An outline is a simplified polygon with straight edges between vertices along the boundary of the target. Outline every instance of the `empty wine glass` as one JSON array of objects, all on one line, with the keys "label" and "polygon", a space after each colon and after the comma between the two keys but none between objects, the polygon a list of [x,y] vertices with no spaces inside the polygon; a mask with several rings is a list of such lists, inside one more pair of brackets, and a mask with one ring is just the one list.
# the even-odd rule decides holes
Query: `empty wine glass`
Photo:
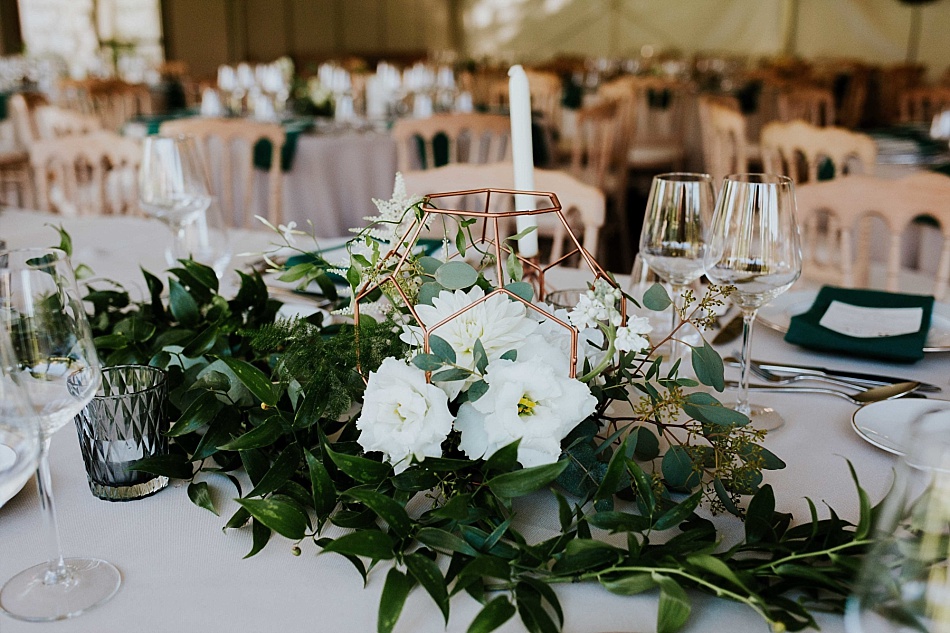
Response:
[{"label": "empty wine glass", "polygon": [[12,349],[5,332],[0,328],[0,508],[22,488],[37,469],[40,451],[39,421],[33,410],[24,390],[12,381],[9,373],[13,366]]},{"label": "empty wine glass", "polygon": [[48,562],[29,568],[10,579],[0,590],[0,607],[13,617],[31,621],[49,621],[73,617],[110,599],[120,587],[121,575],[114,566],[104,560],[62,557],[53,499],[48,454],[51,434],[69,422],[93,397],[101,381],[101,369],[72,267],[65,252],[57,249],[25,249],[5,252],[0,256],[0,327],[9,337],[11,350],[8,375],[26,394],[32,406],[32,416],[38,417],[41,440],[37,478],[40,501],[48,533]]},{"label": "empty wine glass", "polygon": [[[678,302],[685,288],[703,274],[709,226],[715,202],[712,179],[708,174],[688,173],[666,173],[653,178],[639,243],[639,254],[649,267],[671,285],[674,304],[671,332],[675,330],[679,322]],[[680,355],[679,341],[672,339],[671,357],[674,361]]]},{"label": "empty wine glass", "polygon": [[874,544],[864,560],[853,595],[846,601],[845,626],[847,633],[937,633],[950,630],[950,577],[947,566],[950,555],[950,439],[947,435],[950,410],[935,408],[912,423],[909,435],[902,443],[910,450],[896,470],[895,481],[883,504],[873,532]]},{"label": "empty wine glass", "polygon": [[165,223],[173,233],[173,245],[165,252],[169,266],[175,266],[180,259],[189,258],[212,267],[220,278],[230,260],[230,252],[227,235],[219,208],[210,192],[207,176],[194,138],[186,135],[173,137],[151,136],[145,139],[143,158],[139,176],[139,189],[140,205],[144,213]]},{"label": "empty wine glass", "polygon": [[757,310],[787,290],[800,277],[802,266],[800,237],[795,215],[795,201],[792,181],[788,177],[769,174],[741,174],[726,176],[720,193],[710,233],[710,241],[705,260],[706,275],[713,283],[735,286],[732,301],[742,311],[743,319],[742,368],[736,410],[750,417],[755,428],[767,430],[779,428],[785,421],[771,408],[751,406],[748,401],[750,370],[752,330]]}]

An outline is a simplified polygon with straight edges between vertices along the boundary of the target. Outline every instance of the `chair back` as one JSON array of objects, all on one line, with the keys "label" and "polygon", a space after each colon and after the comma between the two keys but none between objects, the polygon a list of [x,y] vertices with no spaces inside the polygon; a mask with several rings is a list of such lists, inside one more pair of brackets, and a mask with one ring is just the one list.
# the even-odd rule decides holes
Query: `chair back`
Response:
[{"label": "chair back", "polygon": [[[276,226],[284,220],[281,206],[283,178],[281,167],[281,150],[286,139],[285,131],[279,124],[240,119],[184,118],[164,122],[159,129],[162,135],[192,135],[197,139],[202,150],[214,192],[218,197],[227,223],[232,226],[250,228],[261,228],[253,216],[260,215]],[[254,152],[257,142],[268,141],[271,145],[271,159],[266,178],[266,187],[259,180],[254,165]],[[262,196],[266,188],[266,199]]]},{"label": "chair back", "polygon": [[873,173],[877,155],[877,145],[870,136],[836,127],[820,128],[801,121],[793,121],[788,123],[774,122],[763,127],[761,142],[764,166],[767,172],[786,174],[797,183],[817,181],[823,161],[827,159],[834,168],[834,178],[851,172],[856,162],[863,173]]},{"label": "chair back", "polygon": [[[599,233],[605,222],[606,206],[604,195],[600,190],[585,183],[565,172],[556,170],[534,169],[535,190],[555,192],[572,229],[577,233],[583,232],[583,247],[596,258],[599,241]],[[512,163],[505,162],[488,164],[460,164],[448,165],[434,169],[410,171],[403,174],[409,194],[422,195],[457,190],[462,191],[489,187],[500,188],[510,188],[514,185]],[[570,243],[565,253],[564,245],[567,234],[567,228],[551,214],[536,216],[539,234],[553,237],[550,262],[557,262],[570,254]]]},{"label": "chair back", "polygon": [[[897,180],[855,174],[833,180],[802,185],[796,189],[797,205],[803,231],[803,275],[814,280],[851,287],[879,287],[896,292],[902,289],[902,276],[909,267],[933,276],[933,294],[938,301],[947,297],[950,278],[950,177],[930,172],[922,172]],[[871,263],[876,257],[884,263],[883,277],[873,274]],[[938,229],[934,231],[916,222],[923,217],[936,222]],[[872,234],[873,224],[884,225],[885,237],[878,239]],[[934,247],[931,240],[914,238],[938,235],[941,246]],[[914,229],[927,229],[914,236]]]},{"label": "chair back", "polygon": [[39,209],[71,216],[84,215],[138,214],[138,199],[137,182],[142,150],[138,142],[109,131],[97,131],[84,135],[76,135],[36,141],[30,148],[29,154]]},{"label": "chair back", "polygon": [[778,102],[779,120],[786,122],[797,120],[802,120],[814,126],[833,126],[836,120],[834,95],[831,90],[810,86],[799,86],[787,89],[779,95]]},{"label": "chair back", "polygon": [[55,106],[44,105],[36,108],[35,113],[35,121],[39,139],[46,140],[67,136],[83,135],[103,129],[99,120],[95,116]]},{"label": "chair back", "polygon": [[[554,72],[525,69],[525,73],[528,80],[532,111],[540,113],[543,124],[555,130],[559,130],[562,117],[562,105],[563,89],[560,77]],[[498,78],[491,87],[489,97],[489,106],[497,108],[507,108],[509,98],[509,83],[507,78]]]},{"label": "chair back", "polygon": [[98,117],[103,128],[108,130],[119,131],[126,122],[135,116],[152,113],[152,98],[148,87],[143,84],[130,84],[122,81],[110,79],[88,79],[84,80],[65,82],[63,86],[63,102],[72,109]]},{"label": "chair back", "polygon": [[400,119],[393,126],[392,135],[397,143],[397,165],[400,172],[416,169],[432,169],[437,163],[436,140],[443,136],[446,140],[447,154],[445,158],[447,163],[490,163],[510,160],[511,154],[510,131],[510,120],[507,116],[477,113],[463,114],[442,114],[423,119]]},{"label": "chair back", "polygon": [[899,100],[899,121],[903,123],[909,123],[913,122],[930,124],[934,117],[946,110],[950,110],[950,87],[937,86],[911,88],[901,93]]},{"label": "chair back", "polygon": [[738,103],[718,97],[704,96],[699,100],[700,123],[702,135],[705,171],[710,174],[717,189],[721,186],[722,180],[729,174],[747,172],[749,162],[746,135],[746,122],[739,110]]},{"label": "chair back", "polygon": [[38,93],[15,93],[8,99],[8,107],[11,119],[13,124],[18,147],[24,149],[40,138],[39,126],[36,117],[36,110],[40,107],[48,104],[46,98]]}]

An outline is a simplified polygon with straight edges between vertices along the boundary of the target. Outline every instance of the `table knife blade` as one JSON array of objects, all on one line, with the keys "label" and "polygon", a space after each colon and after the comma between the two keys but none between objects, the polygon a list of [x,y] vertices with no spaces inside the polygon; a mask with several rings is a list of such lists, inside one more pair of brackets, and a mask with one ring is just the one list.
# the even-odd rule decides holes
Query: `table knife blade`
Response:
[{"label": "table knife blade", "polygon": [[[788,372],[804,371],[809,372],[820,372],[829,376],[867,382],[877,384],[884,384],[910,381],[906,378],[871,373],[832,369],[816,366],[783,364],[767,361],[757,361],[760,366],[771,371]],[[941,392],[942,388],[933,384],[921,382],[918,391],[933,392]]]}]

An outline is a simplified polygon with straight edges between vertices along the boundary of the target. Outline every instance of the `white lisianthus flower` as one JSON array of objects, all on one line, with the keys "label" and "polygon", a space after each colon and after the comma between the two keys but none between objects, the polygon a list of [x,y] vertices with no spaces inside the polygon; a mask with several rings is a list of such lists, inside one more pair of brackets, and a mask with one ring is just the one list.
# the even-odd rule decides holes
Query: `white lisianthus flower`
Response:
[{"label": "white lisianthus flower", "polygon": [[474,403],[463,403],[454,427],[461,432],[460,447],[471,459],[488,458],[501,448],[519,439],[518,460],[523,466],[528,467],[556,462],[561,454],[560,442],[569,432],[594,411],[597,402],[584,383],[560,374],[550,366],[534,362],[514,362],[506,360],[498,360],[489,364],[484,378],[489,387],[486,393]]},{"label": "white lisianthus flower", "polygon": [[451,431],[453,418],[448,408],[447,397],[441,389],[426,382],[425,372],[403,361],[387,357],[377,371],[370,374],[361,413],[355,425],[361,432],[357,441],[365,450],[382,452],[386,461],[392,464],[397,475],[410,465],[412,458],[422,462],[426,457],[438,457],[442,455],[441,444]]},{"label": "white lisianthus flower", "polygon": [[[474,355],[475,342],[480,339],[490,363],[495,360],[511,349],[520,350],[526,343],[526,339],[538,329],[538,322],[526,314],[527,308],[520,302],[511,300],[507,294],[499,294],[491,297],[452,319],[431,333],[445,340],[455,351],[457,365],[472,371],[476,369]],[[435,297],[431,306],[422,304],[416,306],[416,312],[424,325],[428,327],[439,323],[484,297],[484,291],[477,286],[468,291],[457,290],[453,292],[444,290]],[[418,326],[406,325],[400,339],[413,346],[421,346],[423,339],[422,329]],[[445,389],[450,398],[454,399],[470,380],[438,383]]]},{"label": "white lisianthus flower", "polygon": [[653,329],[647,317],[633,316],[629,318],[626,326],[617,328],[614,344],[617,349],[622,352],[633,352],[638,353],[648,349],[650,345],[649,341],[644,335],[650,333]]}]

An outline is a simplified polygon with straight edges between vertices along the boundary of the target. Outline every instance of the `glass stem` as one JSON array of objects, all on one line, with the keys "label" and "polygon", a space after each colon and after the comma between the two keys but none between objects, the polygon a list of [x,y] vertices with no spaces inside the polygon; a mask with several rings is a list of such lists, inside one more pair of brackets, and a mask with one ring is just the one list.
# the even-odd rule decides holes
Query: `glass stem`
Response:
[{"label": "glass stem", "polygon": [[676,337],[678,336],[677,329],[680,325],[681,321],[678,308],[679,301],[686,286],[683,285],[671,284],[672,298],[672,312],[670,342],[671,348],[670,359],[673,364],[679,359],[682,351],[680,342]]},{"label": "glass stem", "polygon": [[47,585],[61,584],[68,582],[70,574],[63,558],[52,489],[52,483],[48,459],[50,440],[48,437],[43,440],[37,472],[37,484],[47,537],[48,557],[48,567],[43,578],[43,583]]},{"label": "glass stem", "polygon": [[736,410],[748,416],[751,410],[749,403],[748,393],[749,389],[751,356],[751,346],[753,326],[758,309],[746,308],[742,308],[743,321],[741,367],[740,383],[737,397]]}]

